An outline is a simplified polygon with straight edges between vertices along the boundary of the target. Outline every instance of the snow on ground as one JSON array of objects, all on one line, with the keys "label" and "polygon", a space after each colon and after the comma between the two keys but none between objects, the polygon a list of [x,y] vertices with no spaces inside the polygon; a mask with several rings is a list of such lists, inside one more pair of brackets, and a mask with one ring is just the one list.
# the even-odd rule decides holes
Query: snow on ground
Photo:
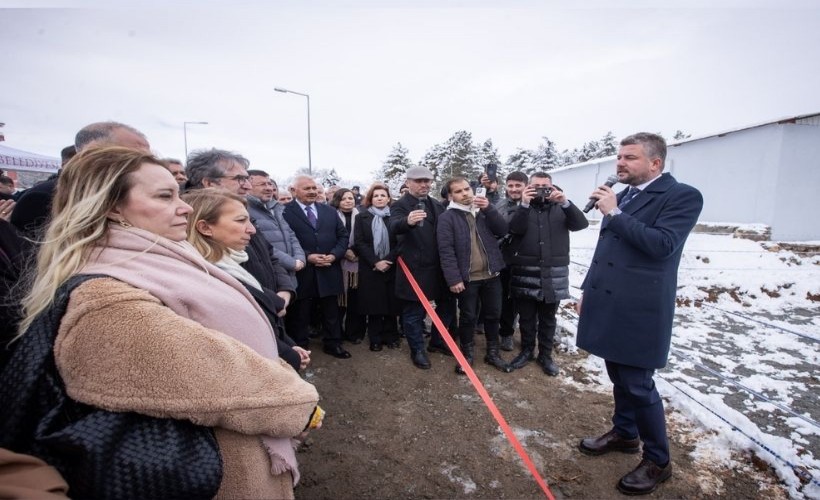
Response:
[{"label": "snow on ground", "polygon": [[[725,234],[693,234],[687,240],[681,262],[678,283],[678,306],[669,364],[656,375],[658,389],[670,405],[706,430],[694,453],[733,466],[731,451],[750,450],[771,465],[794,498],[820,498],[820,307],[820,257],[785,250],[771,243],[737,239]],[[579,287],[592,256],[599,229],[594,226],[572,235],[571,279],[574,297],[580,295]],[[610,385],[601,360],[590,356],[586,367],[607,390]],[[570,351],[574,349],[575,318],[567,314],[560,324],[571,335],[563,340]]]}]

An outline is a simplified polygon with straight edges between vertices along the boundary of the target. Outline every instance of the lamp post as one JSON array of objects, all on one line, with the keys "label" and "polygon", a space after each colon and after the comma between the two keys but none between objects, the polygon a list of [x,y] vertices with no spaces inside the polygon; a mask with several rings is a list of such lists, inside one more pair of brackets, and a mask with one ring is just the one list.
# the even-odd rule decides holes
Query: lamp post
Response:
[{"label": "lamp post", "polygon": [[306,97],[307,105],[307,128],[308,150],[308,157],[309,163],[308,165],[309,173],[312,177],[312,169],[311,146],[310,117],[310,99],[308,94],[298,92],[282,88],[274,88],[275,91],[283,93],[289,93],[298,95]]},{"label": "lamp post", "polygon": [[188,151],[187,138],[187,125],[190,124],[196,124],[207,125],[208,123],[209,122],[201,121],[187,121],[183,122],[184,133],[185,155],[185,160],[187,164]]}]

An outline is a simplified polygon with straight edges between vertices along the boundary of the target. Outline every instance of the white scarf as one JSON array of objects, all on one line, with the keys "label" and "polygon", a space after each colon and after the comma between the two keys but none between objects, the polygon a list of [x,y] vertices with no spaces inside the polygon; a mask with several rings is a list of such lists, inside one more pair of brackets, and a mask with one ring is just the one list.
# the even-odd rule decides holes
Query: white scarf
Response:
[{"label": "white scarf", "polygon": [[220,260],[213,264],[238,280],[253,287],[258,290],[262,291],[262,287],[258,280],[245,269],[240,264],[248,261],[249,257],[246,251],[237,251],[229,249]]},{"label": "white scarf", "polygon": [[475,216],[479,209],[471,204],[467,206],[451,201],[447,207],[448,210],[452,209],[467,212]]}]

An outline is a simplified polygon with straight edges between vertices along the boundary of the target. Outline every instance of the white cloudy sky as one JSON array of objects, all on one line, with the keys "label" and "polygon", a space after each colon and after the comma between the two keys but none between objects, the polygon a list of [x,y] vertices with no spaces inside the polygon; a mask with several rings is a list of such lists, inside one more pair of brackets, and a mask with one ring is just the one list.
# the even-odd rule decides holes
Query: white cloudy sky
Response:
[{"label": "white cloudy sky", "polygon": [[238,151],[280,179],[307,163],[305,98],[272,91],[277,86],[310,94],[313,169],[334,167],[347,179],[366,181],[397,141],[407,146],[416,161],[433,144],[445,141],[455,130],[469,130],[476,141],[492,138],[504,158],[518,147],[534,148],[546,134],[562,149],[576,147],[611,130],[619,137],[641,129],[671,134],[678,129],[700,135],[788,116],[820,111],[820,2],[812,0],[565,1],[337,1],[333,2],[179,1],[168,2],[0,0],[0,46],[3,54],[0,78],[0,113],[9,146],[55,156],[86,123],[110,119],[128,123],[145,132],[155,150],[163,156],[184,156],[183,121],[209,121],[209,125],[189,125],[188,149],[214,146]]}]

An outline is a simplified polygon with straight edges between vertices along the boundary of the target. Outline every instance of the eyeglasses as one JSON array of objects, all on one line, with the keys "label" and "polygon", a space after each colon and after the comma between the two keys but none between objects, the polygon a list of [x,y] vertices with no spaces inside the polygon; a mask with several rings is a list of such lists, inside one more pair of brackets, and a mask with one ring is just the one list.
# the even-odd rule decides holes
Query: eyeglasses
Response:
[{"label": "eyeglasses", "polygon": [[235,181],[240,184],[248,182],[250,182],[250,176],[244,175],[236,175],[232,176],[221,176],[221,178],[231,179]]}]

